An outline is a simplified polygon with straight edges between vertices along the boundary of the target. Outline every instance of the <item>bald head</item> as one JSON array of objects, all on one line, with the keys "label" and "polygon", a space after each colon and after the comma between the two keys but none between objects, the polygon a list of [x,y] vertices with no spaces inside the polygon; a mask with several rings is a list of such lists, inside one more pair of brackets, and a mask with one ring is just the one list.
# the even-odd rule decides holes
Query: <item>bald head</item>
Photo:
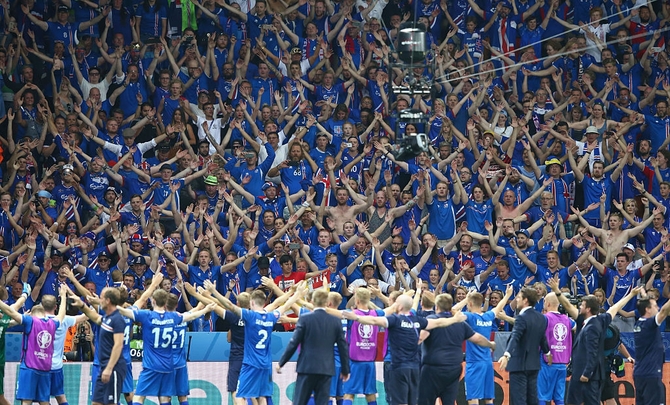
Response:
[{"label": "bald head", "polygon": [[544,309],[547,311],[557,311],[559,306],[559,302],[557,297],[555,293],[554,292],[550,292],[545,296],[544,301]]},{"label": "bald head", "polygon": [[404,312],[409,311],[411,310],[413,303],[413,302],[412,298],[408,296],[403,294],[403,295],[399,296],[396,302],[400,310]]}]

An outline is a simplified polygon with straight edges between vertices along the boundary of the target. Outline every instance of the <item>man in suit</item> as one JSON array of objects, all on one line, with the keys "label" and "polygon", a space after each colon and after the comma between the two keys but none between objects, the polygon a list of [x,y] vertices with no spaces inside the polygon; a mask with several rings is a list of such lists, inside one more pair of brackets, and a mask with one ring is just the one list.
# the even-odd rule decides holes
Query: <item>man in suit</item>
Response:
[{"label": "man in suit", "polygon": [[525,287],[516,295],[516,302],[519,314],[516,318],[506,351],[499,361],[500,370],[508,369],[509,373],[510,397],[512,405],[538,404],[537,385],[537,378],[540,367],[540,348],[547,357],[548,364],[551,364],[551,355],[545,334],[547,323],[546,318],[533,308],[539,299],[537,293],[533,288]]},{"label": "man in suit", "polygon": [[[613,316],[641,291],[639,287],[632,290],[624,297],[615,304],[605,313],[600,314],[600,306],[596,297],[592,295],[584,297],[581,302],[579,312],[576,318],[577,332],[572,354],[572,376],[569,386],[566,404],[581,405],[597,405],[601,404],[600,395],[602,385],[610,372],[609,366],[605,363],[604,347],[606,332]],[[562,294],[559,299],[566,309],[567,313],[573,318],[576,313],[576,307],[564,305],[567,300],[560,300]]]},{"label": "man in suit", "polygon": [[347,381],[349,377],[349,361],[348,346],[344,336],[341,320],[326,313],[325,309],[328,298],[328,292],[322,289],[314,290],[312,301],[315,308],[314,311],[300,316],[293,336],[280,360],[276,371],[281,374],[281,367],[287,363],[300,345],[301,349],[297,363],[297,378],[293,401],[293,405],[305,405],[314,392],[314,404],[319,405],[328,405],[331,380],[335,373],[334,345],[337,344],[341,367],[341,374],[343,381]]}]

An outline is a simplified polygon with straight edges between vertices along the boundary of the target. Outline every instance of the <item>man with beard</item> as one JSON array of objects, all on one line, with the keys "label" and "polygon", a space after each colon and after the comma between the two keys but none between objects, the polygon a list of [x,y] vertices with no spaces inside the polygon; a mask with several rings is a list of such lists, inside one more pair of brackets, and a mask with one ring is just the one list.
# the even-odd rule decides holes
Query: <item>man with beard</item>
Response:
[{"label": "man with beard", "polygon": [[[302,182],[313,177],[311,176],[319,169],[311,157],[307,159],[307,155],[304,151],[301,143],[298,141],[289,143],[288,159],[282,162],[268,171],[268,177],[273,177],[280,176],[282,184],[288,188],[289,193],[294,194],[302,190]],[[305,130],[301,128],[297,131],[296,135],[300,136]],[[311,126],[309,122],[307,128]]]},{"label": "man with beard", "polygon": [[[611,174],[606,175],[604,162],[598,161],[593,163],[590,177],[586,177],[582,171],[589,159],[588,153],[582,158],[582,162],[578,166],[572,153],[568,153],[569,160],[576,180],[582,184],[583,190],[583,207],[587,207],[593,204],[603,204],[601,197],[604,193],[605,197],[604,203],[606,212],[610,211],[614,182],[617,181],[633,149],[633,145],[629,144],[626,155],[619,158],[619,162],[614,170]],[[600,210],[591,210],[584,214],[584,218],[588,221],[590,225],[597,227],[601,227],[600,214]]]},{"label": "man with beard", "polygon": [[[164,38],[161,37],[161,43],[166,51],[168,59],[174,73],[185,85],[191,83],[186,88],[183,95],[189,102],[194,104],[198,102],[198,94],[202,91],[209,91],[209,77],[210,67],[207,65],[201,66],[198,60],[191,60],[187,62],[188,75],[182,72],[179,66],[176,62]],[[197,46],[194,39],[190,46]]]}]

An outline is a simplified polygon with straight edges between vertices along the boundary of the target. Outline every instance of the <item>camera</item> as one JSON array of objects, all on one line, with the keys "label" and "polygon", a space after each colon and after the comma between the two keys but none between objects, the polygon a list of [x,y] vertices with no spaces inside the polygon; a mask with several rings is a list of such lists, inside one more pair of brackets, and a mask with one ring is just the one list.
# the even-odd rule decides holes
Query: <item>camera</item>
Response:
[{"label": "camera", "polygon": [[[579,296],[574,296],[569,293],[563,293],[563,295],[567,298],[571,305],[576,306],[574,307],[579,307],[579,306],[581,302],[581,297]],[[563,305],[559,305],[558,309],[559,313],[566,315],[567,313]]]},{"label": "camera", "polygon": [[300,244],[298,243],[289,243],[289,249],[292,250],[296,250],[300,248]]}]

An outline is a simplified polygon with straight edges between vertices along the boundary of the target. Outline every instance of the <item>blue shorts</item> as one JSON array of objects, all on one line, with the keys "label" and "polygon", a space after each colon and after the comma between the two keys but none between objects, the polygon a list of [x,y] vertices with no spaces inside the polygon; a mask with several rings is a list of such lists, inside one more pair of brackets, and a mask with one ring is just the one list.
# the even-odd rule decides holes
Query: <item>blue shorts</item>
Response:
[{"label": "blue shorts", "polygon": [[143,369],[138,379],[136,390],[136,396],[152,396],[156,397],[161,396],[175,396],[176,394],[174,371],[170,372],[158,372],[151,370]]},{"label": "blue shorts", "polygon": [[376,384],[376,370],[374,362],[368,362],[350,361],[350,378],[343,386],[345,394],[365,394],[365,395],[377,393]]},{"label": "blue shorts", "polygon": [[243,364],[241,369],[237,387],[236,397],[246,399],[272,396],[273,392],[272,375],[272,369],[261,369],[245,364]]},{"label": "blue shorts", "polygon": [[134,382],[132,370],[132,364],[130,364],[126,363],[127,367],[127,368],[121,392],[125,394],[133,393],[134,389]]},{"label": "blue shorts", "polygon": [[485,362],[474,362],[466,363],[465,372],[465,391],[467,400],[478,399],[495,399],[494,373],[493,366],[491,361],[487,361]]},{"label": "blue shorts", "polygon": [[541,363],[541,368],[538,374],[537,382],[538,386],[538,399],[542,401],[547,401],[557,400],[564,401],[565,395],[565,382],[567,377],[566,364],[552,364],[550,367],[543,359]]},{"label": "blue shorts", "polygon": [[92,364],[91,367],[91,378],[89,388],[89,398],[92,398],[95,385],[95,382],[100,373],[100,366],[97,364]]},{"label": "blue shorts", "polygon": [[335,374],[331,380],[330,393],[330,397],[341,397],[344,395],[343,386],[343,382],[340,375],[341,371],[341,366],[335,365]]},{"label": "blue shorts", "polygon": [[19,400],[30,400],[34,402],[48,402],[50,399],[51,371],[40,371],[21,366],[19,373],[17,384],[16,399]]},{"label": "blue shorts", "polygon": [[101,373],[94,382],[93,394],[91,398],[92,402],[103,404],[118,404],[120,401],[121,392],[127,370],[126,366],[120,366],[113,369],[110,379],[106,384],[101,381]]},{"label": "blue shorts", "polygon": [[228,392],[235,392],[237,389],[238,381],[242,365],[242,359],[238,360],[230,360],[229,363],[228,373],[227,380],[227,388]]},{"label": "blue shorts", "polygon": [[189,386],[188,369],[185,365],[184,367],[176,368],[174,373],[175,379],[175,384],[177,396],[188,396],[190,393]]},{"label": "blue shorts", "polygon": [[51,381],[50,392],[50,396],[54,397],[64,395],[64,379],[63,368],[56,370],[51,370],[50,375]]}]

